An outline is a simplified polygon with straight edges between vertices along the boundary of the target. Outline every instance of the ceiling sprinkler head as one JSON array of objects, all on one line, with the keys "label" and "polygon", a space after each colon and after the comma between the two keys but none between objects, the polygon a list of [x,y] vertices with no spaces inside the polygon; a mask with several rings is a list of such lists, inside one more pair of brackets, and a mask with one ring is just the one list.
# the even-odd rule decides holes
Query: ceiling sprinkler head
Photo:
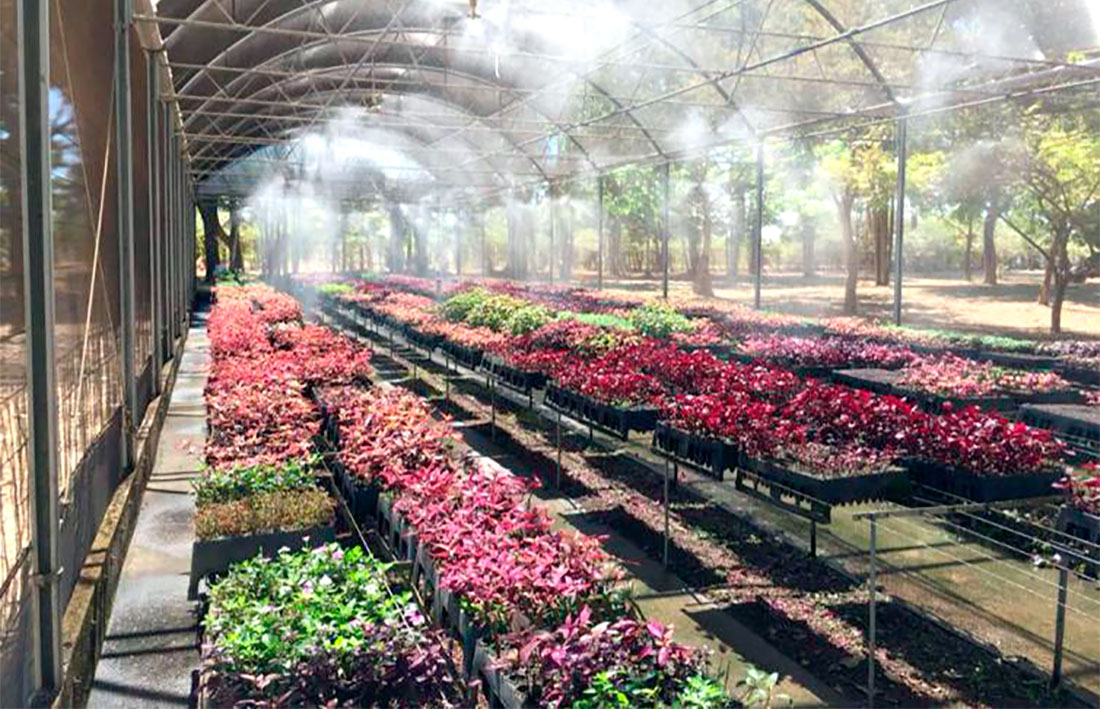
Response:
[{"label": "ceiling sprinkler head", "polygon": [[364,95],[362,99],[362,104],[367,111],[376,113],[380,111],[383,100],[382,94],[376,93],[370,93]]}]

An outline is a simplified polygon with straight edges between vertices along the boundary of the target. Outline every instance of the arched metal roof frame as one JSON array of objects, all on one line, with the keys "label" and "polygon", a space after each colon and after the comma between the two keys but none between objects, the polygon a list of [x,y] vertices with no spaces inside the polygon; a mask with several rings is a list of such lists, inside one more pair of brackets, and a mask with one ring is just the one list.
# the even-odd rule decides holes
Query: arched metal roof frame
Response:
[{"label": "arched metal roof frame", "polygon": [[[492,173],[496,175],[502,184],[508,184],[511,171],[504,171],[489,160],[491,156],[483,153],[480,146],[475,146],[468,140],[461,137],[454,138],[469,147],[468,153],[486,162]],[[368,126],[369,129],[395,133],[399,135],[408,134],[414,137],[421,148],[430,148],[437,139],[426,139],[416,134],[413,126],[405,124],[395,124],[383,126]],[[469,116],[460,109],[431,95],[425,94],[413,94],[418,99],[454,111],[456,118],[466,120]],[[246,161],[249,155],[231,156],[223,152],[215,155],[203,154],[194,154],[193,159],[198,162],[238,158]],[[376,93],[373,89],[334,90],[309,94],[315,97],[324,97],[331,93],[343,95],[354,95],[367,92]],[[401,116],[406,121],[412,119],[420,122],[419,126],[437,130],[441,127],[413,113]],[[417,162],[423,162],[421,158],[432,153],[413,147],[409,156]],[[437,175],[442,175],[438,165],[425,164],[424,169]],[[258,118],[272,118],[277,120],[288,116],[269,116],[259,115]],[[238,132],[233,133],[234,137],[253,137]],[[521,158],[523,153],[515,153],[514,158]],[[365,118],[372,118],[374,114],[366,113]],[[233,138],[226,137],[225,142],[231,143]],[[545,173],[539,170],[539,174],[545,178]],[[447,172],[457,172],[453,168]],[[258,123],[253,129],[260,128]],[[458,187],[467,186],[458,183]],[[219,142],[216,137],[212,142]],[[271,138],[278,139],[275,135]]]},{"label": "arched metal roof frame", "polygon": [[[299,45],[283,53],[270,57],[256,68],[260,68],[294,53],[300,53],[341,39],[376,34],[383,35],[399,32],[389,27],[366,29],[319,39],[312,43]],[[204,77],[217,84],[210,76],[208,69],[218,69],[213,63],[222,60],[230,52],[257,36],[259,32],[250,32],[226,47],[206,63],[208,68],[197,72],[186,81],[179,91],[183,93],[196,81]],[[681,58],[696,73],[705,74],[696,61],[680,48],[637,22],[631,22],[641,33],[660,43]],[[443,68],[444,73],[480,81],[495,88],[502,88],[514,97],[515,101],[497,112],[517,106],[531,107],[530,103],[519,97],[514,86],[501,84],[470,73]],[[598,169],[598,165],[592,160],[586,148],[567,125],[536,109],[538,113],[549,121],[579,149],[591,168]],[[307,14],[332,0],[316,0],[293,8],[283,14],[273,17],[265,26],[270,27],[302,14]],[[574,75],[621,110],[625,106],[608,91],[586,75]],[[650,130],[632,113],[628,111],[627,118],[634,123],[657,152],[663,155],[665,148],[653,136]],[[712,86],[722,99],[724,104],[734,108],[748,127],[755,133],[755,129],[737,107],[731,96],[716,82]],[[402,27],[399,31],[404,33],[442,33],[436,27],[418,28]],[[511,139],[507,138],[514,146],[517,152],[528,157],[538,170],[549,179],[541,165]],[[209,6],[218,4],[216,0],[204,0],[189,16],[193,17]],[[424,46],[425,52],[441,48],[438,44]],[[415,64],[416,71],[424,71],[424,66]],[[165,41],[171,43],[173,33]]]},{"label": "arched metal roof frame", "polygon": [[[225,173],[236,168],[247,169],[256,163],[283,165],[289,168],[307,168],[306,155],[294,155],[303,151],[304,146],[296,142],[274,140],[269,143],[255,145],[255,149],[247,155],[223,157],[208,156],[204,158],[198,158],[198,162],[205,160],[212,162],[223,159],[232,160],[226,168],[209,168],[198,171],[208,176]],[[395,167],[375,163],[368,159],[364,161],[344,168],[349,174],[359,171],[381,177],[384,182],[404,182],[407,180],[395,180],[386,175],[386,171]],[[420,158],[409,158],[411,163],[440,181],[445,181],[439,176],[445,174],[446,167]],[[254,158],[255,153],[262,152],[264,147],[285,147],[284,155],[273,158]],[[379,129],[379,132],[392,133],[398,140],[422,144],[426,142],[413,134]],[[461,188],[482,188],[485,186],[469,184],[463,185],[450,180],[446,184]],[[416,146],[408,146],[403,149],[397,148],[402,153],[416,151]],[[492,174],[496,175],[495,169]]]},{"label": "arched metal roof frame", "polygon": [[[811,45],[811,50],[818,44],[829,44],[842,39],[852,50],[862,65],[866,68],[889,102],[900,112],[904,109],[894,95],[890,85],[873,60],[862,48],[851,30],[847,28],[817,0],[803,0],[837,32],[835,36]],[[759,139],[760,132],[746,117],[734,101],[733,96],[725,91],[716,78],[707,78],[702,83],[689,87],[687,91],[710,86],[719,92],[727,106],[735,110],[752,133],[752,139]],[[646,102],[639,106],[625,106],[615,100],[616,109],[604,115],[573,124],[574,128],[593,124],[616,115],[624,115],[638,125],[643,125],[633,111],[651,104]],[[681,49],[660,37],[649,32],[641,24],[634,23],[637,27],[669,48],[694,67],[699,68],[698,63]],[[913,15],[951,3],[956,0],[933,0],[926,4],[901,15]],[[668,157],[668,152],[646,133],[658,157]],[[521,146],[547,139],[549,135],[545,134],[526,140]],[[577,76],[595,88],[599,86],[586,76]],[[739,70],[730,73],[731,76],[740,76],[748,64],[746,59],[746,64]],[[708,73],[700,69],[698,73],[706,78]],[[683,88],[671,93],[686,93]],[[759,64],[771,63],[772,59],[767,59]]]},{"label": "arched metal roof frame", "polygon": [[[517,147],[512,139],[503,131],[485,123],[485,117],[472,111],[461,103],[424,91],[414,91],[406,89],[387,88],[387,79],[380,79],[373,88],[332,89],[324,91],[310,91],[309,96],[325,96],[331,94],[350,96],[371,93],[391,93],[397,95],[413,95],[449,108],[461,115],[464,121],[478,123],[514,147],[516,155],[526,157],[538,171],[549,179],[539,163]],[[232,103],[235,99],[243,103],[265,91],[279,88],[284,81],[268,82],[249,95],[217,96],[192,96],[182,97],[188,100],[202,100],[200,111],[212,102]],[[433,66],[422,66],[413,68],[417,72],[439,73],[478,82],[487,86],[495,86],[482,77]],[[372,64],[373,68],[390,68],[411,69],[408,65],[392,62]],[[319,75],[329,71],[339,71],[343,66],[335,65],[307,72],[308,75]],[[240,119],[228,129],[232,131],[242,126],[248,119]],[[202,114],[193,113],[185,121],[185,125]],[[425,87],[446,87],[440,84],[425,82]],[[463,140],[476,151],[481,149],[468,140]],[[260,121],[268,116],[256,113],[255,120]],[[247,74],[242,74],[233,82],[246,78]],[[281,57],[276,56],[266,62],[278,61]],[[232,81],[224,89],[231,88]],[[255,69],[262,69],[264,65],[260,65]],[[201,151],[195,157],[202,157]]]},{"label": "arched metal roof frame", "polygon": [[[932,0],[885,17],[876,17],[859,26],[848,27],[833,14],[822,0],[802,0],[837,33],[818,39],[809,39],[807,44],[763,58],[756,62],[749,62],[731,71],[724,71],[717,74],[700,67],[697,62],[677,45],[656,33],[648,32],[649,28],[637,22],[633,23],[636,28],[647,31],[652,41],[656,40],[689,64],[703,80],[627,105],[615,100],[613,96],[587,74],[591,72],[571,72],[567,69],[554,77],[554,81],[570,73],[614,103],[615,108],[600,115],[579,121],[547,121],[551,129],[530,139],[518,142],[512,140],[513,135],[509,133],[507,140],[514,146],[517,157],[522,156],[539,167],[540,177],[547,179],[568,179],[568,176],[549,177],[525,147],[558,134],[566,137],[584,151],[584,146],[576,132],[580,128],[621,116],[631,121],[640,129],[646,132],[646,137],[658,156],[666,155],[661,145],[648,131],[649,126],[634,113],[641,108],[668,100],[697,89],[710,87],[716,89],[723,97],[725,106],[739,112],[733,92],[726,92],[720,82],[726,79],[739,76],[827,46],[842,43],[849,47],[858,61],[872,77],[874,84],[878,86],[885,97],[890,110],[885,105],[857,106],[849,117],[854,118],[873,116],[881,118],[890,113],[896,116],[905,115],[905,105],[894,93],[891,82],[887,79],[875,60],[864,48],[859,38],[864,33],[898,23],[916,15],[949,5],[962,0]],[[498,75],[495,80],[473,73],[465,73],[465,78],[482,83],[487,87],[504,92],[514,98],[512,102],[487,115],[481,115],[468,109],[463,103],[456,101],[450,102],[465,112],[468,117],[479,116],[480,122],[472,121],[468,124],[485,126],[486,121],[506,110],[526,107],[537,111],[537,106],[519,95],[520,90],[516,85],[502,81]],[[438,28],[404,27],[394,30],[392,21],[384,29],[373,28],[357,31],[370,33],[379,38],[375,46],[381,45],[388,34],[395,34],[393,44],[399,43],[401,34],[433,33],[447,35],[447,30]],[[337,4],[340,0],[318,0],[314,2],[306,2],[272,17],[270,24],[282,24],[285,18],[316,11],[320,7],[327,4]],[[396,67],[424,72],[429,71],[459,76],[458,72],[448,67],[445,60],[442,67],[420,66],[413,56],[413,65],[407,65],[400,61],[391,63]],[[327,33],[312,43],[299,45],[282,54],[306,51],[339,39],[342,35],[331,35]],[[203,0],[192,11],[189,16],[194,17],[203,11],[216,6],[231,20],[235,22],[224,10],[217,0]],[[224,57],[227,51],[256,36],[260,32],[248,31],[244,37],[230,43],[229,47],[223,48],[217,57]],[[914,52],[937,51],[930,43],[928,47],[910,46],[902,41],[897,48]],[[1020,63],[1014,67],[1045,61],[1019,57],[1001,57],[1008,61]],[[421,49],[423,57],[433,51],[445,49],[438,44],[425,44]],[[207,63],[207,67],[188,80],[189,84],[206,70],[215,71],[220,68],[212,65],[216,58]],[[431,95],[423,92],[409,92],[395,91],[391,86],[388,92],[397,94]],[[450,134],[463,132],[462,127],[437,140],[442,141],[456,136]],[[598,171],[602,168],[596,165],[586,153],[590,169]],[[234,123],[231,130],[247,124],[249,119],[243,119]],[[502,135],[506,130],[488,127],[493,135]],[[785,127],[796,130],[804,122],[792,122]],[[410,3],[406,2],[397,13],[392,14],[391,20],[400,15]],[[173,41],[182,36],[173,31],[168,38]],[[745,125],[753,131],[756,127],[746,117]],[[810,120],[811,125],[820,125],[823,119]],[[230,100],[210,96],[210,101],[225,101]],[[712,3],[706,3],[691,9],[690,13]],[[473,141],[462,136],[464,144],[473,145]],[[670,24],[658,25],[659,29],[670,26],[674,19],[666,21]],[[446,130],[443,126],[432,125],[432,129]],[[269,0],[262,0],[261,9],[269,4]],[[451,17],[460,17],[461,13],[453,12]],[[257,114],[257,120],[263,120],[263,114]],[[744,5],[748,0],[741,0],[737,5]],[[943,93],[951,93],[953,89],[944,89]],[[868,46],[874,46],[874,41],[868,41]],[[828,83],[828,77],[823,77],[823,83]],[[233,31],[240,31],[235,27],[228,27]],[[216,79],[210,78],[211,82],[217,85]],[[774,133],[776,129],[769,129],[768,133]],[[760,31],[765,30],[761,21]],[[258,11],[250,17],[259,15]],[[644,156],[643,162],[650,157]]]},{"label": "arched metal roof frame", "polygon": [[[447,183],[457,187],[485,187],[446,178],[447,174],[459,173],[453,168],[439,162],[442,158],[436,158],[436,154],[426,152],[421,148],[430,147],[432,141],[416,134],[407,124],[399,126],[374,126],[371,130],[392,135],[401,140],[413,142],[417,145],[403,146],[397,150],[406,155],[424,171],[431,174],[441,183]],[[240,155],[217,154],[196,156],[192,158],[195,163],[204,164],[208,162],[242,162],[247,163],[252,154],[265,145],[280,144],[291,146],[298,144],[289,139],[282,139],[273,136],[266,141],[256,136],[245,136],[237,134],[235,145],[246,146]],[[489,172],[497,177],[502,185],[509,183],[509,175],[502,173],[498,167],[489,164]],[[383,172],[387,167],[368,162],[363,165],[373,167]],[[477,152],[471,149],[470,153]]]},{"label": "arched metal roof frame", "polygon": [[[520,104],[527,105],[519,95],[516,87],[493,81],[479,75],[450,68],[423,64],[412,66],[396,62],[374,62],[368,66],[375,68],[394,68],[409,69],[420,72],[433,72],[474,81],[485,86],[506,92],[514,97],[518,103],[508,104],[504,109]],[[591,168],[598,170],[599,166],[591,158],[587,148],[566,124],[554,119],[544,112],[536,111],[574,144],[579,149]],[[312,49],[330,43],[330,40],[319,40],[312,44],[295,47],[280,55],[274,55],[255,68],[261,69],[292,54]],[[507,129],[494,129],[503,136],[514,148],[517,154],[527,157],[548,180],[553,179],[526,151],[509,136],[503,135]],[[477,114],[459,102],[450,102],[454,105],[461,107],[469,118],[489,128],[485,121],[489,116],[500,114],[501,110],[487,115]],[[663,148],[648,129],[632,115],[630,118],[645,136],[655,150],[663,151]],[[623,106],[608,91],[591,80],[586,82],[595,90],[617,106]],[[385,33],[393,30],[374,29],[340,36],[344,38],[365,34]],[[213,81],[208,72],[200,71],[188,79],[181,92],[192,82],[204,76]],[[223,102],[230,102],[232,97],[218,97],[211,95],[203,105],[204,108],[210,101]],[[435,28],[417,28],[406,30],[410,32],[439,33]],[[222,69],[233,72],[234,67],[224,67],[210,66],[209,69],[215,71]],[[273,82],[260,88],[257,92],[273,87],[278,82]],[[181,98],[199,100],[204,97],[194,96],[185,96],[181,93]],[[340,65],[325,67],[323,71],[340,69]],[[430,45],[423,48],[427,51],[441,48],[435,45]],[[235,82],[247,76],[243,74],[230,83]],[[392,91],[396,93],[419,93],[406,91]],[[317,70],[306,73],[323,73]],[[222,59],[223,53],[215,59]],[[435,86],[446,86],[439,84],[431,84]],[[241,95],[236,98],[248,98]],[[384,84],[386,79],[378,82]]]},{"label": "arched metal roof frame", "polygon": [[[373,28],[350,33],[341,33],[330,38],[318,39],[314,42],[309,44],[304,43],[286,52],[270,57],[258,66],[263,67],[279,59],[284,58],[292,53],[298,53],[346,38],[364,37],[374,34],[385,35],[395,30],[388,28]],[[254,31],[245,34],[241,38],[224,48],[213,58],[207,62],[207,69],[197,72],[178,90],[183,94],[193,82],[203,76],[210,78],[209,71],[213,62],[220,61],[231,51],[259,35]],[[333,0],[316,0],[312,2],[308,2],[287,12],[273,18],[266,26],[270,26],[283,23],[289,18],[300,13],[307,13],[315,8]],[[482,82],[515,94],[515,87],[506,86],[472,74],[456,72],[448,69],[440,68],[443,72]],[[589,162],[591,166],[595,167],[595,163],[591,160],[584,146],[559,123],[549,116],[541,114],[560,128],[578,148]],[[204,0],[192,15],[196,14],[211,2],[216,4],[216,0]],[[545,170],[532,158],[532,163],[541,174],[545,175]],[[524,155],[529,155],[517,146],[517,152]],[[414,68],[419,71],[424,71],[423,67],[417,64]],[[468,115],[477,115],[471,112],[467,111]],[[512,143],[511,138],[504,138]],[[371,48],[372,54],[376,45]],[[439,32],[434,27],[432,31]],[[164,41],[169,42],[171,37]],[[403,29],[401,31],[414,31]]]}]

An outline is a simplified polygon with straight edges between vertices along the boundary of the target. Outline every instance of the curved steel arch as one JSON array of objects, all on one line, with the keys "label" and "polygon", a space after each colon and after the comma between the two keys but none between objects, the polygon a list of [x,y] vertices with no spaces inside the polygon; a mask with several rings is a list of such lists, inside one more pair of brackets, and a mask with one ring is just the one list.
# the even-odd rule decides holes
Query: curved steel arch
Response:
[{"label": "curved steel arch", "polygon": [[[252,150],[245,154],[238,156],[220,155],[195,158],[198,162],[215,160],[230,159],[225,168],[217,168],[208,177],[213,177],[222,174],[224,170],[238,164],[246,164],[249,158],[265,146],[259,145]],[[427,173],[431,173],[434,178],[457,187],[479,187],[478,185],[464,184],[458,184],[440,177],[438,170],[440,166],[429,160],[424,160],[420,157],[412,157],[413,162]],[[428,143],[415,134],[406,132],[402,126],[395,129],[377,128],[382,132],[391,133],[405,140],[424,146]],[[363,169],[376,172],[384,176],[384,167],[369,163],[363,163]],[[405,154],[415,155],[415,146],[405,148],[397,148],[398,152]],[[492,170],[502,181],[508,182],[496,169]],[[291,145],[291,141],[287,140],[283,145]]]},{"label": "curved steel arch", "polygon": [[[479,124],[492,134],[498,136],[513,149],[515,157],[525,159],[546,179],[550,179],[540,163],[529,154],[519,148],[507,132],[493,127],[485,122],[483,117],[466,109],[463,105],[427,91],[416,91],[408,88],[400,89],[386,86],[386,80],[379,80],[379,88],[368,89],[359,87],[310,92],[310,96],[325,96],[331,94],[338,94],[350,96],[378,92],[396,95],[414,95],[418,98],[455,112],[456,118]],[[232,103],[235,99],[243,102],[263,91],[275,89],[278,82],[263,86],[256,92],[248,96],[243,95],[226,97],[194,96],[186,97],[192,100],[201,100],[203,108],[212,102],[223,102]],[[452,138],[459,139],[470,147],[472,153],[485,162],[506,181],[506,177],[484,152],[485,146],[476,144],[466,137],[449,134],[435,140]],[[239,118],[227,129],[231,133],[247,123],[261,124],[265,117],[262,113],[253,117]],[[446,130],[447,126],[435,125],[420,117],[416,117],[425,125],[432,126],[438,130]],[[389,68],[407,68],[408,65],[398,64],[380,65]],[[437,67],[424,67],[422,71],[441,72]],[[202,157],[206,149],[202,148],[195,156]],[[425,83],[424,87],[443,86]],[[478,77],[462,75],[476,81]],[[454,72],[447,71],[452,75],[458,75]],[[334,71],[340,67],[331,67]],[[212,121],[212,126],[218,122]]]},{"label": "curved steel arch", "polygon": [[[590,167],[599,170],[584,144],[574,133],[576,126],[549,115],[518,95],[516,84],[486,77],[483,72],[459,71],[435,64],[419,64],[413,56],[411,62],[392,60],[378,66],[402,68],[427,73],[442,73],[464,78],[506,93],[513,98],[510,104],[493,113],[483,114],[466,102],[450,99],[445,85],[426,81],[424,91],[386,87],[388,93],[430,96],[450,107],[454,107],[474,123],[486,127],[490,133],[509,143],[517,156],[529,161],[545,180],[553,179],[533,156],[504,129],[484,125],[485,118],[525,107],[539,115],[577,147]],[[347,38],[377,35],[378,39],[361,61],[385,44],[387,35],[398,37],[403,33],[444,35],[447,27],[394,27],[387,25],[365,28],[351,32],[333,31],[331,36],[293,46],[263,59],[259,66],[263,67],[286,57],[304,53]],[[233,30],[242,32],[242,36],[228,43],[212,57],[206,60],[206,66],[187,78],[179,91],[183,93],[205,78],[221,89],[211,74],[219,68],[212,65],[237,51],[255,44],[254,49],[263,55],[265,46],[258,38],[261,33],[238,25]],[[285,28],[287,24],[304,20],[312,23],[311,13],[334,0],[303,0],[302,4],[282,7],[257,27]],[[873,60],[856,40],[849,37],[844,40],[871,74],[888,100],[896,106],[901,107],[887,81]],[[672,52],[697,74],[707,76],[695,60],[678,45],[631,18],[630,23],[643,35]],[[732,95],[717,82],[710,82],[727,107],[735,111],[752,135],[757,133],[756,127],[747,118]],[[632,110],[625,114],[659,155],[665,155],[665,147]],[[840,35],[848,29],[818,0],[805,1]],[[574,74],[618,109],[625,108],[598,81],[586,75]],[[475,141],[459,135],[463,129],[457,128],[436,139],[436,143],[458,137],[475,152],[482,150]],[[213,101],[231,101],[233,97],[193,96],[203,108]],[[442,9],[443,22],[463,17],[457,9]],[[188,15],[192,17],[210,8],[212,0],[202,0]],[[437,43],[410,52],[437,53],[448,49]],[[383,13],[374,12],[365,17],[399,17],[405,6],[395,14],[389,6]],[[258,88],[249,95],[254,96],[285,82],[279,81]],[[480,155],[478,159],[483,160],[503,179],[503,174],[487,156]],[[227,128],[231,132],[248,123],[252,119],[241,119]],[[262,11],[265,3],[261,3],[244,22],[248,23]],[[344,18],[345,27],[355,23],[358,17],[357,12]],[[225,87],[237,86],[242,77],[235,77]],[[316,73],[324,74],[341,66],[337,64]],[[176,36],[169,36],[169,42],[179,41]],[[327,27],[323,27],[325,34],[331,33]],[[262,116],[257,116],[256,121],[262,123]],[[212,120],[211,125],[217,126],[218,120]]]},{"label": "curved steel arch", "polygon": [[[522,156],[528,159],[536,169],[548,179],[550,179],[537,161],[519,147],[506,131],[492,127],[485,122],[485,116],[472,111],[466,106],[456,101],[451,101],[426,91],[422,92],[391,88],[387,91],[396,94],[407,94],[433,98],[437,102],[454,110],[466,119],[481,125],[487,130],[499,136],[513,147],[517,156]],[[477,75],[431,65],[416,66],[393,62],[371,64],[373,68],[413,69],[420,72],[441,73],[466,79],[495,88],[501,88]],[[180,98],[201,101],[200,110],[212,102],[231,102],[235,99],[246,100],[262,91],[275,88],[285,82],[284,81],[270,82],[251,94],[221,97],[192,95]],[[343,65],[325,66],[323,70],[309,73],[316,74],[339,70]],[[577,143],[589,164],[595,167],[583,145]],[[276,61],[286,55],[275,55],[256,68],[260,68],[272,61]],[[424,82],[426,87],[446,89],[445,85]],[[350,94],[362,92],[362,89],[345,89],[341,91]],[[227,87],[231,86],[247,75],[241,75],[228,83]],[[383,79],[378,82],[384,86],[389,80]],[[331,92],[314,92],[314,95],[323,95]],[[286,77],[286,80],[298,79],[302,77]],[[256,119],[263,119],[263,114],[257,114]],[[249,119],[240,119],[235,126]],[[513,94],[513,89],[503,89]],[[556,126],[561,126],[557,122],[551,121]],[[192,119],[185,119],[185,125]]]},{"label": "curved steel arch", "polygon": [[[319,39],[311,43],[305,43],[265,59],[257,68],[289,55],[309,50],[341,38],[397,32],[389,28],[372,28],[334,35],[331,39]],[[578,148],[592,169],[599,170],[599,166],[594,162],[583,143],[573,134],[569,125],[541,111],[521,99],[517,98],[510,106],[526,105],[545,119]],[[284,22],[289,18],[309,11],[319,5],[334,0],[315,0],[294,8],[272,19],[260,27],[271,27]],[[471,79],[504,90],[515,97],[516,87],[497,82],[475,74],[437,67],[436,70]],[[208,69],[210,64],[223,58],[231,51],[259,36],[256,32],[247,32],[239,39],[223,48],[219,53],[207,61]],[[664,156],[664,148],[652,135],[648,128],[631,112],[627,112],[627,117],[643,134],[655,151]],[[605,89],[587,76],[578,76],[578,78],[606,98],[618,109],[626,108]],[[183,93],[197,80],[209,74],[206,68],[188,78],[178,92]],[[662,38],[657,38],[678,53],[693,68],[698,69],[698,65],[688,56]],[[408,29],[403,27],[401,31],[440,34],[438,27]],[[424,71],[425,66],[392,62],[394,66]],[[723,99],[732,104],[724,89],[716,87]],[[635,21],[630,21],[645,34],[650,34],[644,27]],[[437,45],[425,46],[425,50],[443,49]],[[515,145],[517,152],[527,156],[520,146]],[[452,17],[461,17],[461,13],[452,13]],[[535,166],[542,174],[546,172],[539,166]],[[210,0],[203,0],[203,6]],[[739,108],[735,108],[744,117]],[[546,174],[546,180],[552,179]]]},{"label": "curved steel arch", "polygon": [[[332,39],[319,39],[314,42],[299,45],[287,51],[266,58],[257,68],[265,66],[271,62],[295,53],[299,53],[343,38],[361,36],[375,33],[384,34],[395,31],[388,28],[372,28],[353,32],[333,35]],[[239,39],[223,48],[219,53],[207,61],[207,68],[196,72],[179,88],[178,93],[183,94],[200,77],[209,76],[210,64],[223,58],[234,49],[258,36],[256,32],[247,32]],[[592,168],[599,169],[583,145],[572,135],[567,127],[559,121],[544,113],[536,110],[541,115],[574,143]],[[440,71],[476,81],[506,91],[515,96],[515,87],[502,84],[474,74],[436,67],[431,67],[436,71]],[[276,17],[262,27],[274,26],[285,21],[288,17],[310,11],[317,6],[333,0],[315,0],[306,3]],[[519,154],[526,156],[546,179],[551,179],[540,166],[512,140],[507,138]],[[392,66],[423,71],[427,68],[418,65],[393,62]],[[656,150],[660,150],[660,146],[647,133],[647,137]],[[440,32],[436,27],[429,30],[418,29],[419,32]],[[198,101],[208,97],[192,96]],[[438,45],[424,48],[427,49],[439,49]],[[469,111],[465,111],[469,115],[480,115]],[[210,0],[203,0],[202,7]],[[239,79],[234,79],[230,84],[234,83]]]},{"label": "curved steel arch", "polygon": [[[508,182],[508,175],[490,161],[489,157],[483,153],[483,146],[478,146],[463,138],[454,138],[460,140],[470,148],[471,155],[485,162],[496,176],[504,183]],[[377,127],[376,130],[386,130],[396,133],[408,133],[418,138],[417,142],[424,147],[429,147],[439,139],[434,138],[430,140],[420,139],[413,131],[414,126],[399,125]],[[455,111],[456,118],[464,118],[467,114],[455,109],[452,105],[433,96],[424,94],[417,94],[418,98],[426,102],[435,104],[443,108]],[[328,91],[318,92],[311,95],[318,96],[324,96],[331,93],[349,94],[362,93],[365,89],[347,89],[339,90],[333,89]],[[414,114],[403,117],[418,120],[420,125],[439,130],[442,126],[435,125],[425,119]],[[267,117],[261,114],[254,118],[238,119],[237,127],[247,121],[255,122],[255,119],[262,119]],[[196,154],[195,159],[202,160],[209,157],[231,157],[224,154],[214,155],[206,155]],[[515,157],[519,158],[524,157],[523,153],[516,153]],[[545,176],[545,171],[539,170],[540,175]],[[278,115],[270,118],[279,119]],[[235,135],[244,135],[239,132]],[[368,117],[374,115],[367,113]],[[247,155],[240,157],[246,159]],[[428,167],[424,169],[431,171]],[[288,142],[292,139],[288,138]]]}]

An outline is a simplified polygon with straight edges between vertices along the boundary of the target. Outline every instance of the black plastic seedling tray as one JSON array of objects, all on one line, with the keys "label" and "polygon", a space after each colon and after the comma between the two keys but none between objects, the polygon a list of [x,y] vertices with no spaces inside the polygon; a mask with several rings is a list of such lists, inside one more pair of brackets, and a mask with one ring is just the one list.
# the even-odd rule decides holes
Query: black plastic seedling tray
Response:
[{"label": "black plastic seedling tray", "polygon": [[840,477],[820,477],[790,467],[782,462],[746,457],[742,463],[746,469],[770,481],[805,494],[818,500],[836,505],[887,499],[901,499],[909,493],[909,474],[903,467],[895,466],[881,472]]}]

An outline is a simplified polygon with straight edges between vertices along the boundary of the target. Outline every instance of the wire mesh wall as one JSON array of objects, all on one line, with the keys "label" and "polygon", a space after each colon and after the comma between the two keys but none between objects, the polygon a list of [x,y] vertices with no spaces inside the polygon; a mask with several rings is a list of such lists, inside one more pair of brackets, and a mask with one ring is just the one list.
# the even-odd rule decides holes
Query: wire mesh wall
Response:
[{"label": "wire mesh wall", "polygon": [[[19,13],[35,11],[33,3],[0,0],[0,437],[0,675],[0,705],[26,705],[46,674],[43,667],[61,659],[44,649],[43,622],[33,616],[32,595],[48,583],[58,583],[63,613],[114,490],[128,472],[127,444],[156,388],[162,363],[153,357],[155,338],[162,338],[162,351],[169,355],[190,290],[190,238],[184,215],[190,198],[178,150],[169,147],[171,110],[154,92],[146,50],[152,43],[134,26],[127,32],[131,82],[124,86],[116,70],[115,4],[52,0],[41,8],[42,15],[28,18]],[[53,327],[42,334],[54,356],[51,371],[55,389],[47,398],[56,416],[56,432],[43,411],[30,412],[31,380],[26,371],[32,350],[45,344],[29,344],[26,313],[49,310],[24,296],[32,280],[25,271],[31,251],[49,253]],[[48,542],[32,543],[32,530],[44,527],[31,518],[31,499],[55,473],[58,482],[57,578],[31,583]],[[51,209],[44,222],[51,238],[29,229],[24,208],[35,166],[46,166]],[[49,65],[44,115],[23,99],[35,77],[20,75],[27,55],[42,46]],[[43,440],[56,439],[56,472],[33,455],[29,446],[32,430]],[[132,352],[123,349],[123,288],[134,290]],[[23,126],[48,138],[48,150],[39,156],[21,132]],[[127,91],[130,132],[120,139],[118,100]],[[153,187],[149,166],[154,162],[165,172],[179,175],[170,193],[163,178]],[[127,423],[125,391],[137,386],[135,424]],[[132,205],[133,235],[124,235],[119,216],[126,203]],[[132,176],[132,199],[122,199],[123,169]],[[133,238],[134,267],[123,258],[125,240]],[[134,383],[125,379],[123,361],[134,357]],[[123,166],[118,141],[125,140],[133,157]]]},{"label": "wire mesh wall", "polygon": [[[24,628],[28,610],[27,577],[30,537],[29,500],[30,485],[27,456],[27,411],[25,357],[25,317],[23,265],[23,224],[20,200],[21,164],[18,86],[19,45],[16,34],[16,1],[0,0],[0,135],[0,231],[0,385],[0,655],[16,658],[26,657],[21,633],[10,631]],[[5,676],[10,663],[4,661]]]}]

